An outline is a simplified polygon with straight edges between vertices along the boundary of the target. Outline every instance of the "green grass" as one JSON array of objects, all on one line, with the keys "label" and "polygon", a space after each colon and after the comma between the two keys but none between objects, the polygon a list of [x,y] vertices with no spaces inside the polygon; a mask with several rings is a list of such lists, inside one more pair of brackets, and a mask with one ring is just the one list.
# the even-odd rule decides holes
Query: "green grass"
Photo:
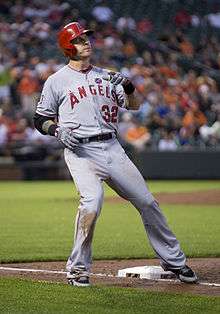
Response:
[{"label": "green grass", "polygon": [[[53,199],[57,197],[60,198],[70,198],[72,194],[76,197],[75,187],[71,181],[28,181],[24,182],[20,181],[0,181],[0,198],[10,198],[15,195],[12,194],[16,192],[16,199],[31,198],[38,198],[45,199],[51,198]],[[201,181],[195,180],[186,180],[182,181],[178,180],[173,181],[169,180],[165,180],[159,181],[148,181],[148,185],[150,189],[153,193],[160,192],[168,192],[172,193],[175,192],[196,191],[201,190],[220,189],[220,180],[205,180]],[[115,195],[115,192],[111,190],[108,186],[105,186],[105,195],[108,196]]]},{"label": "green grass", "polygon": [[1,314],[17,314],[26,313],[30,314],[34,313],[39,314],[49,313],[53,314],[90,313],[165,313],[219,313],[220,309],[220,299],[216,297],[209,297],[188,295],[147,292],[141,289],[109,288],[105,287],[77,288],[62,284],[56,284],[37,282],[33,282],[25,280],[7,279],[0,278],[0,306]]},{"label": "green grass", "polygon": [[[65,260],[69,254],[72,245],[74,218],[78,204],[77,195],[72,182],[0,182],[0,219],[1,223],[0,234],[0,262],[42,260]],[[93,255],[95,259],[112,258],[132,258],[153,257],[154,254],[148,242],[139,216],[135,209],[128,203],[113,203],[105,202],[104,206],[96,227],[93,249]],[[219,231],[220,217],[219,206],[209,205],[196,206],[166,205],[162,206],[170,226],[177,236],[187,256],[220,256],[220,235]],[[152,191],[162,191],[195,190],[207,189],[211,187],[220,189],[220,181],[188,181],[153,181],[149,184]],[[110,189],[106,189],[106,195],[113,195]]]},{"label": "green grass", "polygon": [[[78,197],[72,182],[0,182],[0,262],[43,260],[65,260],[69,254],[72,244],[74,218],[78,203]],[[78,313],[197,313],[218,313],[220,309],[220,299],[216,297],[208,297],[150,292],[139,289],[110,288],[97,286],[86,289],[75,288],[62,284],[54,284],[24,280],[0,278],[0,313],[4,314],[23,313],[49,313],[53,314]],[[106,202],[97,224],[94,241],[94,258],[130,258],[153,257],[154,253],[149,245],[139,216],[135,209],[128,203],[112,203]],[[188,256],[220,256],[220,235],[219,231],[220,215],[219,206],[210,206],[205,204],[200,206],[166,205],[162,207],[171,227],[180,241],[183,249]],[[220,189],[220,181],[153,181],[148,183],[152,192],[170,192],[191,191],[211,189]],[[106,186],[105,191],[107,196],[116,195]]]},{"label": "green grass", "polygon": [[[116,208],[112,209],[105,206],[104,212],[97,226],[94,249],[94,253],[97,258],[121,258],[140,258],[153,257],[155,256],[146,238],[145,232],[140,218],[131,205],[124,204],[118,209]],[[168,220],[170,226],[180,241],[183,249],[187,256],[197,257],[212,256],[220,256],[220,246],[219,248],[220,238],[219,228],[220,222],[220,214],[218,206],[197,206],[165,205],[162,209]]]}]

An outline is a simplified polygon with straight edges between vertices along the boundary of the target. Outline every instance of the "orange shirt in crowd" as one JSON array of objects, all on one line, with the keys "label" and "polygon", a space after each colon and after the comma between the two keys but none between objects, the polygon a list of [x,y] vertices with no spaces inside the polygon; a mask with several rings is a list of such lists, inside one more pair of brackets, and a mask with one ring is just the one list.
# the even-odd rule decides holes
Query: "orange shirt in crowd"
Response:
[{"label": "orange shirt in crowd", "polygon": [[18,85],[18,90],[20,94],[27,95],[31,95],[39,90],[39,83],[37,79],[32,77],[28,74],[24,73],[24,75],[21,80],[19,84]]},{"label": "orange shirt in crowd", "polygon": [[138,127],[133,127],[128,130],[126,135],[126,139],[128,142],[132,142],[140,138],[144,135],[148,133],[147,129],[143,126],[136,126]]},{"label": "orange shirt in crowd", "polygon": [[177,103],[179,99],[178,95],[168,88],[166,88],[163,92],[164,102],[169,105],[174,104],[176,104]]},{"label": "orange shirt in crowd", "polygon": [[184,55],[192,56],[194,51],[192,44],[187,40],[184,40],[184,41],[180,43],[179,48],[180,46],[180,49]]},{"label": "orange shirt in crowd", "polygon": [[126,57],[130,57],[134,56],[137,52],[136,47],[132,41],[127,41],[124,45],[122,49],[122,50]]},{"label": "orange shirt in crowd", "polygon": [[159,68],[160,73],[164,75],[165,77],[170,78],[176,78],[177,76],[177,75],[176,71],[175,71],[169,67],[165,65],[161,66]]},{"label": "orange shirt in crowd", "polygon": [[184,116],[182,120],[182,122],[184,127],[188,127],[193,125],[197,126],[201,126],[207,123],[207,120],[204,114],[199,110],[194,111],[196,110],[189,109]]}]

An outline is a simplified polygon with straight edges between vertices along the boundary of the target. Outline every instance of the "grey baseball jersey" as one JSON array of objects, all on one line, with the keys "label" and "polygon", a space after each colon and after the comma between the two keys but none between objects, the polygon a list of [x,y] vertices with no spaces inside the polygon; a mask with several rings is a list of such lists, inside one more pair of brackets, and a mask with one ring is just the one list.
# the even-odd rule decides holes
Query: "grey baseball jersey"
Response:
[{"label": "grey baseball jersey", "polygon": [[67,65],[57,72],[49,77],[45,83],[40,100],[38,104],[36,112],[39,114],[51,117],[58,116],[58,125],[66,127],[75,128],[75,132],[78,137],[87,137],[103,133],[107,133],[117,131],[117,126],[119,109],[126,106],[126,97],[121,85],[115,86],[102,78],[107,75],[107,70],[92,66],[85,72],[79,72],[71,68]]},{"label": "grey baseball jersey", "polygon": [[[65,160],[69,169],[81,198],[75,225],[75,240],[73,248],[67,263],[68,272],[74,272],[84,267],[86,271],[90,270],[92,258],[91,249],[94,228],[102,206],[103,198],[103,180],[121,196],[129,201],[136,207],[140,214],[149,239],[152,246],[164,267],[181,268],[185,263],[185,257],[175,236],[170,230],[157,202],[149,191],[141,174],[129,158],[114,135],[113,139],[102,141],[92,142],[78,145],[73,150],[65,149],[64,154]],[[37,113],[51,117],[57,116],[60,126],[75,128],[75,132],[80,138],[117,131],[118,113],[119,109],[126,106],[126,98],[121,85],[116,87],[102,79],[107,71],[93,66],[84,73],[73,70],[69,66],[65,67],[50,77],[46,82],[37,109]]]}]

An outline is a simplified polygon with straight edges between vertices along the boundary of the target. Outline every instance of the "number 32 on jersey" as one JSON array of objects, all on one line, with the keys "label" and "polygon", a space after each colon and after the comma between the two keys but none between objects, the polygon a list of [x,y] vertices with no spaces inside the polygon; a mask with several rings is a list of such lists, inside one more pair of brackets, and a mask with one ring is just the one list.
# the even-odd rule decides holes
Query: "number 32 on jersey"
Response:
[{"label": "number 32 on jersey", "polygon": [[110,123],[117,123],[118,117],[118,106],[114,106],[110,107],[107,105],[103,105],[101,109],[102,113],[102,116],[105,121],[105,122]]}]

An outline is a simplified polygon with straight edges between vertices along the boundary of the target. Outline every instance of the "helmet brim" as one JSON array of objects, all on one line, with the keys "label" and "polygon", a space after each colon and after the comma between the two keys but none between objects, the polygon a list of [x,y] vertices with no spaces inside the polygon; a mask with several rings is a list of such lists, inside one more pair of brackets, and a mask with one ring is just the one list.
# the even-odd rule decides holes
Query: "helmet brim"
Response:
[{"label": "helmet brim", "polygon": [[81,33],[83,34],[87,34],[89,36],[93,34],[95,32],[92,30],[86,29],[88,30],[85,30]]}]

